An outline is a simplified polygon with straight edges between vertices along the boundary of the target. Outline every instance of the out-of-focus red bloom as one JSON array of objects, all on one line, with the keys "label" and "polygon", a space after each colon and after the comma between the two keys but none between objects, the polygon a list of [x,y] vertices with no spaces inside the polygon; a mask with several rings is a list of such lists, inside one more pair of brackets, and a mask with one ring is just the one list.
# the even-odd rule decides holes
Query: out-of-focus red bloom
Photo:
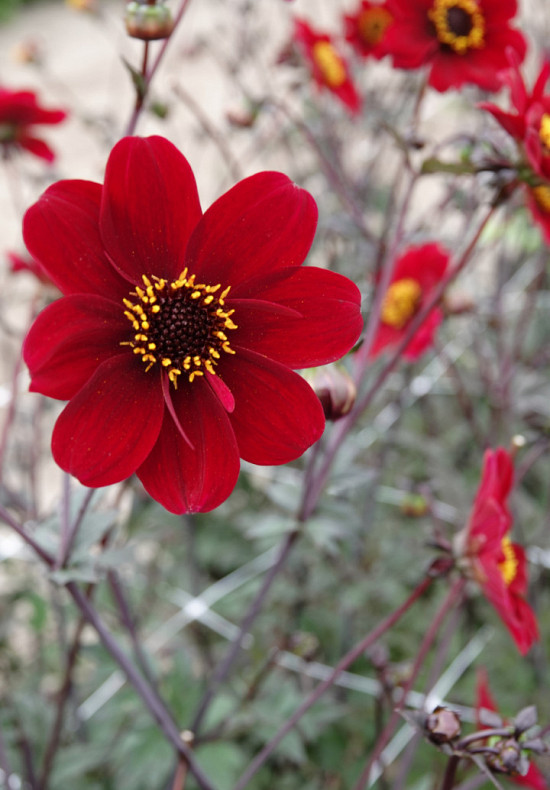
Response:
[{"label": "out-of-focus red bloom", "polygon": [[509,534],[512,524],[512,517],[508,507],[508,499],[513,483],[513,464],[509,454],[503,447],[485,452],[481,481],[466,528],[457,537],[457,550],[468,573],[476,580],[510,632],[520,652],[524,655],[538,638],[538,625],[534,614],[525,598],[527,587],[526,557],[524,549],[510,540]]},{"label": "out-of-focus red bloom", "polygon": [[509,67],[503,77],[504,84],[508,85],[509,89],[513,112],[506,112],[494,104],[486,102],[477,105],[482,109],[489,111],[508,134],[517,140],[523,142],[526,134],[527,124],[526,116],[532,106],[543,100],[545,88],[550,74],[550,61],[545,61],[542,66],[531,91],[528,91],[520,69],[521,64],[516,52],[510,48],[507,53]]},{"label": "out-of-focus red bloom", "polygon": [[550,245],[550,181],[536,186],[531,186],[525,185],[526,201],[533,218],[540,228],[546,243]]},{"label": "out-of-focus red bloom", "polygon": [[40,138],[35,136],[33,126],[47,124],[58,124],[66,118],[67,113],[60,109],[45,109],[39,105],[36,94],[31,91],[14,91],[0,87],[0,145],[7,155],[12,149],[21,148],[48,162],[54,161],[56,153]]},{"label": "out-of-focus red bloom", "polygon": [[362,57],[370,57],[380,58],[386,53],[382,45],[386,31],[391,23],[393,18],[387,7],[387,2],[370,2],[370,0],[362,0],[358,9],[354,14],[344,15],[345,37]]},{"label": "out-of-focus red bloom", "polygon": [[24,217],[24,239],[30,251],[65,295],[39,314],[24,343],[24,357],[31,374],[31,390],[69,402],[54,427],[52,449],[56,463],[91,488],[116,483],[136,473],[151,496],[173,513],[207,511],[219,505],[233,490],[239,471],[239,456],[255,464],[282,464],[297,458],[323,433],[324,415],[318,398],[295,369],[319,365],[339,358],[353,346],[362,328],[357,286],[341,275],[313,267],[301,267],[314,235],[318,212],[313,198],[280,173],[266,172],[242,180],[202,214],[193,172],[182,154],[163,137],[122,139],[109,156],[103,185],[86,181],[61,181],[51,186]]},{"label": "out-of-focus red bloom", "polygon": [[[409,249],[397,259],[388,289],[385,295],[381,311],[380,322],[370,352],[370,357],[375,357],[387,347],[397,345],[406,334],[412,320],[430,298],[434,288],[442,279],[449,261],[449,253],[436,243],[431,243]],[[438,308],[434,308],[428,315],[403,353],[404,357],[412,360],[416,359],[432,345],[434,335],[443,318],[443,312]]]},{"label": "out-of-focus red bloom", "polygon": [[[477,673],[476,700],[476,713],[477,725],[480,729],[484,726],[480,714],[481,708],[498,714],[498,709],[491,694],[489,687],[488,673],[485,667],[480,667]],[[510,775],[510,779],[516,784],[521,786],[533,788],[533,790],[548,790],[548,785],[544,777],[536,765],[530,761],[528,772],[524,775]]]},{"label": "out-of-focus red bloom", "polygon": [[6,255],[10,265],[10,269],[12,273],[27,272],[31,274],[40,282],[46,285],[52,285],[52,282],[45,271],[42,266],[29,255],[22,256],[14,252],[8,251]]},{"label": "out-of-focus red bloom", "polygon": [[429,84],[440,92],[459,87],[466,83],[471,83],[489,91],[496,91],[502,86],[502,70],[508,67],[506,51],[509,47],[516,52],[519,60],[523,60],[526,52],[526,43],[522,34],[510,26],[510,22],[517,12],[517,0],[388,0],[388,10],[395,19],[384,38],[384,44],[387,52],[392,55],[394,65],[399,68],[416,69],[426,64],[430,66]]},{"label": "out-of-focus red bloom", "polygon": [[361,108],[361,100],[351,78],[347,62],[338,51],[333,40],[329,35],[315,30],[304,20],[296,18],[294,22],[294,39],[301,48],[311,67],[313,77],[317,85],[326,88],[336,95],[348,108],[354,114],[358,113]]}]

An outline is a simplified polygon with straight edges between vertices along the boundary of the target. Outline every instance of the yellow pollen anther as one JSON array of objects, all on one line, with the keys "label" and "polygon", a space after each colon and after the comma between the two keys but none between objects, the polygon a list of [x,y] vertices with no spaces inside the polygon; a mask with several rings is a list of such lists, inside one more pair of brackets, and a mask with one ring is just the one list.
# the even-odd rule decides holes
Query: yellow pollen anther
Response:
[{"label": "yellow pollen anther", "polygon": [[539,133],[539,137],[542,144],[547,151],[550,152],[550,114],[544,113],[541,119]]},{"label": "yellow pollen anther", "polygon": [[428,11],[428,15],[435,27],[436,35],[441,44],[446,45],[459,54],[464,54],[470,49],[479,49],[484,46],[485,20],[477,0],[435,0],[432,8]]},{"label": "yellow pollen anther", "polygon": [[389,11],[382,7],[372,7],[362,12],[358,19],[358,27],[361,38],[370,46],[374,46],[380,42],[384,34],[386,29],[392,22],[393,18]]},{"label": "yellow pollen anther", "polygon": [[396,281],[390,285],[385,295],[381,312],[381,322],[396,329],[402,329],[415,313],[417,309],[422,295],[422,291],[421,287],[417,281],[411,278],[405,278]]},{"label": "yellow pollen anther", "polygon": [[513,546],[509,537],[505,536],[501,542],[501,547],[504,558],[498,565],[500,571],[504,581],[508,587],[516,577],[518,569],[518,561]]},{"label": "yellow pollen anther", "polygon": [[312,59],[319,69],[325,83],[332,88],[339,88],[346,80],[346,70],[342,59],[338,54],[331,43],[327,41],[317,41],[312,48]]},{"label": "yellow pollen anther", "polygon": [[217,298],[214,294],[222,288],[220,283],[213,284],[197,283],[195,275],[189,275],[186,267],[177,280],[170,282],[163,278],[142,275],[143,287],[136,287],[132,295],[137,300],[123,299],[124,315],[130,322],[135,333],[132,341],[121,341],[121,345],[131,346],[133,354],[140,356],[147,372],[158,362],[167,372],[169,381],[177,388],[178,379],[184,372],[190,382],[206,373],[214,375],[222,352],[234,354],[225,331],[239,328],[230,317],[236,310],[225,310],[223,301],[230,291],[230,286],[226,287]]},{"label": "yellow pollen anther", "polygon": [[550,213],[550,186],[544,185],[540,185],[532,188],[532,193],[538,206],[546,213]]}]

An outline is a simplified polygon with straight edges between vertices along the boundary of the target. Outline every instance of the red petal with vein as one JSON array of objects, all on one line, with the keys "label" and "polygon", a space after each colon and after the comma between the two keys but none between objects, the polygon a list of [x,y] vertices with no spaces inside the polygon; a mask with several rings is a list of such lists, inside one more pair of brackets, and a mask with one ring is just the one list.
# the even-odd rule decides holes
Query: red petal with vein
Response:
[{"label": "red petal with vein", "polygon": [[68,404],[57,420],[52,437],[52,451],[55,460],[61,468],[73,475],[84,485],[96,487],[114,484],[132,475],[151,451],[160,431],[164,410],[164,403],[158,375],[145,373],[140,362],[127,352],[103,362],[88,382]]},{"label": "red petal with vein", "polygon": [[142,274],[154,275],[171,280],[176,279],[182,271],[185,250],[191,233],[202,215],[194,175],[186,159],[170,142],[160,137],[139,138],[129,137],[121,140],[113,149],[107,163],[101,210],[100,229],[102,240],[117,269],[135,283],[141,282]]},{"label": "red petal with vein", "polygon": [[28,333],[23,346],[23,356],[31,375],[31,390],[50,397],[67,400],[73,397],[84,385],[102,362],[121,353],[120,343],[128,339],[129,323],[122,313],[121,306],[95,295],[74,295],[57,300],[44,309],[38,316]]},{"label": "red petal with vein", "polygon": [[93,182],[73,180],[58,182],[49,187],[39,200],[26,212],[23,223],[23,236],[29,252],[44,268],[52,280],[64,294],[93,293],[118,299],[128,295],[129,286],[112,267],[105,254],[98,230],[99,210],[102,186]]},{"label": "red petal with vein", "polygon": [[241,457],[250,462],[263,465],[282,464],[296,459],[321,436],[324,428],[324,414],[319,400],[307,383],[297,374],[286,367],[248,350],[235,347],[236,355],[234,363],[219,364],[220,374],[235,397],[235,409],[229,417],[236,436]]},{"label": "red petal with vein", "polygon": [[234,434],[226,412],[206,382],[196,381],[189,385],[185,384],[172,394],[172,399],[182,427],[196,449],[191,449],[175,427],[172,418],[166,412],[158,440],[147,458],[137,471],[137,475],[150,495],[170,512],[181,514],[185,512],[206,512],[220,505],[231,493],[236,483],[239,471],[239,454]]},{"label": "red petal with vein", "polygon": [[217,200],[205,213],[190,240],[186,262],[191,272],[197,274],[197,281],[219,282],[225,287],[232,286],[231,297],[241,296],[239,288],[250,279],[262,273],[269,274],[281,268],[300,265],[305,258],[313,240],[317,221],[317,207],[311,195],[298,187],[281,173],[263,172],[244,179]]},{"label": "red petal with vein", "polygon": [[238,344],[269,357],[292,368],[312,367],[334,361],[346,354],[359,337],[363,324],[360,312],[361,297],[358,288],[348,279],[334,272],[306,266],[295,271],[291,277],[259,293],[257,297],[293,310],[300,315],[289,316],[257,309],[254,302],[246,300],[228,300],[228,306],[236,308],[235,320],[238,325]]}]

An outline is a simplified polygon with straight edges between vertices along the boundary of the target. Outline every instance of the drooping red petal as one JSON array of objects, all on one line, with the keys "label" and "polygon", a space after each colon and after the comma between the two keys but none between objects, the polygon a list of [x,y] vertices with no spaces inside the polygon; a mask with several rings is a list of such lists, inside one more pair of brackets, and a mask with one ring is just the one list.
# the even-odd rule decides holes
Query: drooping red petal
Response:
[{"label": "drooping red petal", "polygon": [[26,212],[23,222],[23,236],[29,252],[44,268],[52,280],[64,294],[92,293],[117,299],[128,295],[129,285],[115,271],[105,255],[98,228],[101,185],[91,182],[74,180],[58,182],[49,187],[37,202]]},{"label": "drooping red petal", "polygon": [[49,163],[53,162],[56,157],[54,150],[42,139],[25,134],[19,137],[17,141],[20,146],[29,152]]},{"label": "drooping red petal", "polygon": [[258,299],[294,310],[296,315],[279,314],[275,311],[269,312],[255,301],[241,300],[228,300],[228,306],[235,307],[235,320],[238,325],[237,343],[293,368],[311,367],[328,363],[342,357],[358,339],[363,323],[360,312],[360,292],[350,280],[334,272],[312,267],[303,267],[294,271],[290,277],[258,292]]},{"label": "drooping red petal", "polygon": [[102,362],[88,382],[67,405],[56,422],[52,439],[52,451],[55,460],[60,467],[76,477],[84,486],[99,487],[119,482],[131,476],[147,457],[156,441],[162,424],[164,404],[159,377],[155,372],[145,373],[142,365],[131,353],[125,353]]},{"label": "drooping red petal", "polygon": [[239,454],[234,434],[225,410],[206,382],[196,380],[190,385],[185,384],[172,393],[172,399],[182,427],[194,446],[193,451],[176,428],[170,415],[165,413],[164,421],[155,446],[137,471],[137,475],[150,495],[170,512],[181,514],[187,512],[206,512],[220,505],[231,493],[236,483],[239,471]]},{"label": "drooping red petal", "polygon": [[229,417],[236,436],[241,457],[253,463],[266,465],[286,463],[297,458],[321,436],[324,428],[324,414],[319,400],[307,383],[297,374],[282,365],[244,348],[235,347],[236,355],[228,362],[220,360],[220,375],[234,395],[236,407]]},{"label": "drooping red petal", "polygon": [[483,535],[484,546],[491,551],[500,549],[502,539],[510,529],[512,524],[512,518],[508,505],[508,499],[513,483],[514,472],[512,459],[507,451],[500,447],[494,450],[490,449],[485,452],[480,484],[473,505],[469,521],[469,537],[477,539]]},{"label": "drooping red petal", "polygon": [[100,364],[110,357],[119,355],[122,349],[120,344],[128,339],[129,321],[124,317],[122,307],[111,301],[95,295],[71,295],[58,300],[48,306],[39,314],[28,333],[23,346],[23,356],[31,375],[30,390],[50,397],[67,400],[73,397],[89,379]]},{"label": "drooping red petal", "polygon": [[160,137],[139,138],[129,137],[121,140],[112,150],[106,169],[100,220],[100,229],[103,242],[117,269],[134,283],[141,282],[142,274],[153,275],[171,280],[176,279],[182,271],[185,251],[190,236],[202,214],[194,175],[186,159],[168,140]]},{"label": "drooping red petal", "polygon": [[489,556],[481,556],[479,560],[481,565],[484,578],[482,585],[482,590],[497,612],[510,633],[520,653],[524,655],[528,652],[532,645],[539,637],[537,620],[530,606],[522,596],[514,594],[512,590],[506,585],[496,559]]},{"label": "drooping red petal", "polygon": [[317,207],[311,195],[298,187],[281,173],[263,172],[242,180],[214,203],[204,214],[189,242],[186,264],[199,282],[220,282],[223,287],[232,286],[231,297],[241,296],[240,288],[250,279],[262,274],[269,275],[280,269],[301,264],[310,248],[317,224]]}]

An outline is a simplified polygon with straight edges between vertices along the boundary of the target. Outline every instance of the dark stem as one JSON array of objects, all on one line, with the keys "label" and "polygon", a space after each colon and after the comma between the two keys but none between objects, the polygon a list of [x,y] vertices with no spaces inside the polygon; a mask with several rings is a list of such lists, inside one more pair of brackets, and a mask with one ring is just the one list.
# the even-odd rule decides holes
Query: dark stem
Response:
[{"label": "dark stem", "polygon": [[379,639],[381,635],[395,624],[435,580],[431,577],[426,577],[416,588],[402,605],[386,618],[343,657],[326,680],[319,684],[298,708],[295,712],[281,727],[275,735],[263,748],[252,761],[232,790],[243,790],[248,783],[286,735],[333,684],[341,673],[345,670],[374,643]]},{"label": "dark stem", "polygon": [[239,633],[236,638],[231,644],[226,654],[218,666],[209,684],[208,688],[200,702],[190,730],[196,735],[219,685],[227,676],[241,648],[242,642],[260,611],[264,601],[275,579],[284,565],[299,534],[299,530],[294,530],[286,535],[277,560],[269,570],[258,593],[252,602],[241,624]]},{"label": "dark stem", "polygon": [[176,725],[161,699],[142,676],[122,650],[100,618],[94,607],[74,582],[70,582],[65,587],[86,619],[94,628],[98,634],[103,644],[124,673],[165,735],[176,751],[187,763],[201,790],[214,790],[213,786],[197,763],[192,751],[182,738]]},{"label": "dark stem", "polygon": [[461,758],[456,755],[452,755],[448,760],[444,776],[442,782],[441,786],[441,790],[452,790],[455,780],[457,769]]},{"label": "dark stem", "polygon": [[409,676],[404,686],[402,695],[374,748],[356,785],[353,790],[363,790],[367,784],[371,771],[394,732],[401,718],[400,712],[406,703],[407,697],[421,669],[427,654],[432,645],[445,618],[450,610],[461,601],[463,589],[466,583],[464,578],[460,577],[455,581],[440,607],[422,641]]}]

